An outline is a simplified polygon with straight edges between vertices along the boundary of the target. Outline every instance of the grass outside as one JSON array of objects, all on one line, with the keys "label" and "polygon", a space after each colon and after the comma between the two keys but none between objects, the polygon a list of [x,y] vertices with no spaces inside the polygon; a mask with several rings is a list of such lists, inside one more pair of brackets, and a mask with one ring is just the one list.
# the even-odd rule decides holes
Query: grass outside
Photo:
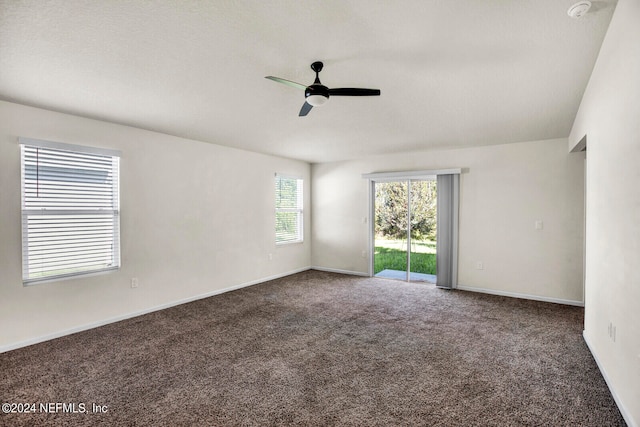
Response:
[{"label": "grass outside", "polygon": [[[389,269],[402,271],[406,271],[407,267],[406,250],[406,240],[389,240],[376,238],[375,242],[374,271],[374,275],[385,269]],[[411,250],[411,272],[430,274],[436,274],[436,242],[427,240],[421,241],[412,241]]]}]

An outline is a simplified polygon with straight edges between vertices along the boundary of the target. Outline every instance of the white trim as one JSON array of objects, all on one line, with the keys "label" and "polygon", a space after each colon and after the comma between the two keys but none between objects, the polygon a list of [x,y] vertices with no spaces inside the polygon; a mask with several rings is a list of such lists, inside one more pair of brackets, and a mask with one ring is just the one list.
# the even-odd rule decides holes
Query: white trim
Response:
[{"label": "white trim", "polygon": [[221,289],[190,297],[122,315],[90,323],[65,330],[2,346],[0,346],[0,353],[2,353],[24,347],[58,338],[120,321],[169,308],[202,299],[262,283],[294,274],[306,271],[311,269],[311,267],[304,267],[287,272],[247,282]]},{"label": "white trim", "polygon": [[460,174],[461,172],[461,168],[452,168],[450,169],[431,170],[413,171],[381,172],[369,173],[362,174],[362,178],[380,182],[380,181],[404,179],[433,180],[437,175]]},{"label": "white trim", "polygon": [[611,381],[599,360],[597,356],[596,352],[594,352],[594,348],[588,338],[586,331],[583,331],[583,338],[593,357],[600,371],[619,410],[625,421],[629,427],[639,427],[639,424],[634,421],[631,414],[622,402],[620,398],[616,393],[612,385]]},{"label": "white trim", "polygon": [[371,276],[367,273],[355,271],[346,270],[330,268],[316,266],[312,266],[311,269],[314,270],[322,271],[326,272],[342,274],[358,276],[366,277],[370,277]]},{"label": "white trim", "polygon": [[18,137],[19,144],[24,145],[61,150],[79,152],[116,157],[122,157],[122,152],[118,150],[87,146],[83,145],[79,145],[50,141],[22,137]]},{"label": "white trim", "polygon": [[476,292],[508,297],[532,300],[540,301],[573,306],[584,307],[584,302],[580,301],[563,299],[526,294],[502,291],[490,289],[458,285],[456,289],[464,291]]}]

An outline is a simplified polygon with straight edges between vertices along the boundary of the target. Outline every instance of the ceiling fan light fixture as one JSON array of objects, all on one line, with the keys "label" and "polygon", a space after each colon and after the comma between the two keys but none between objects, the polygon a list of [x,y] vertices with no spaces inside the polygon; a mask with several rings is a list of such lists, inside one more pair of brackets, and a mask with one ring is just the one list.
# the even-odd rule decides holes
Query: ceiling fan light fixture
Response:
[{"label": "ceiling fan light fixture", "polygon": [[328,97],[321,95],[310,95],[306,97],[306,102],[312,106],[316,107],[321,106],[326,103],[329,99]]},{"label": "ceiling fan light fixture", "polygon": [[304,89],[305,93],[305,101],[299,113],[300,117],[306,116],[314,107],[322,106],[329,100],[330,96],[379,96],[381,93],[379,89],[355,88],[329,88],[320,82],[319,73],[323,67],[323,62],[317,61],[311,64],[312,69],[316,74],[315,80],[311,85],[307,86],[281,78],[272,76],[266,76],[266,78],[286,85],[300,89]]}]

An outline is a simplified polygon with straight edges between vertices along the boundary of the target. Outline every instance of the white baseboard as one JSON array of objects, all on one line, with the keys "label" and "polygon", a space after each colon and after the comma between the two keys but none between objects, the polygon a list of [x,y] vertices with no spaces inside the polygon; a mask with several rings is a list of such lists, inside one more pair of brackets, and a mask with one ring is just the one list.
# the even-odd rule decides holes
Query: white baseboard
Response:
[{"label": "white baseboard", "polygon": [[466,286],[462,285],[458,285],[455,289],[466,291],[477,292],[495,295],[517,298],[524,299],[534,300],[553,303],[560,304],[584,307],[584,302],[580,301],[570,300],[548,297],[517,293],[489,289]]},{"label": "white baseboard", "polygon": [[22,341],[6,345],[0,346],[0,353],[2,353],[16,349],[39,343],[69,335],[102,326],[131,318],[172,307],[202,299],[247,287],[284,277],[311,269],[311,267],[305,267],[295,270],[243,283],[226,288],[220,289],[175,301],[141,310],[110,318],[68,329]]},{"label": "white baseboard", "polygon": [[347,270],[328,268],[324,267],[312,266],[311,269],[315,270],[328,272],[341,274],[352,275],[358,276],[369,277],[369,274],[367,273],[360,272]]},{"label": "white baseboard", "polygon": [[634,421],[631,415],[621,401],[615,390],[612,386],[610,379],[606,371],[598,358],[597,353],[596,353],[586,334],[586,331],[583,331],[583,338],[589,349],[608,387],[617,406],[626,422],[629,427],[639,427],[639,424]]}]

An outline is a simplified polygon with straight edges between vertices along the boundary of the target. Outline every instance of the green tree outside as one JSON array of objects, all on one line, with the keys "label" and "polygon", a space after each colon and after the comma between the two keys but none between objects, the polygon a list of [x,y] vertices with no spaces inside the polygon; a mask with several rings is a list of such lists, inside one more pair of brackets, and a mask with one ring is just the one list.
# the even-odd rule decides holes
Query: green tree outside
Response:
[{"label": "green tree outside", "polygon": [[[375,232],[377,237],[388,239],[405,239],[408,222],[407,187],[407,182],[376,183]],[[436,224],[437,194],[436,183],[432,181],[416,181],[411,183],[411,238],[417,240],[436,240],[437,236]]]}]

